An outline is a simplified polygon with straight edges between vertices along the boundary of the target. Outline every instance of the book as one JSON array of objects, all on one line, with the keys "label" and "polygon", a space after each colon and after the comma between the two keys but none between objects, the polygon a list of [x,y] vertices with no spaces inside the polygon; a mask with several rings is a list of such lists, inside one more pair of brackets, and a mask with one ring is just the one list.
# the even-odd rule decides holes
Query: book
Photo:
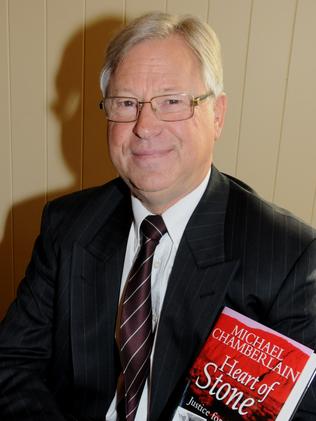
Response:
[{"label": "book", "polygon": [[312,380],[316,370],[316,357],[313,350],[225,306],[190,370],[185,389],[179,405],[174,414],[173,421],[198,421],[271,420],[286,421],[292,418],[299,403]]}]

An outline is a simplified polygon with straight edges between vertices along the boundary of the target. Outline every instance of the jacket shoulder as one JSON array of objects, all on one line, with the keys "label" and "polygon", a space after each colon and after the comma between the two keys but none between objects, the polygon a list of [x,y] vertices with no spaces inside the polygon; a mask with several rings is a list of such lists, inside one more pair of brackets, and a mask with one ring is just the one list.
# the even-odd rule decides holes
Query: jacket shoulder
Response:
[{"label": "jacket shoulder", "polygon": [[287,242],[291,249],[302,250],[312,242],[316,237],[316,230],[291,212],[268,201],[259,196],[253,189],[243,182],[231,176],[225,174],[230,186],[230,192],[227,212],[230,229],[234,225],[239,225],[240,229],[250,237],[257,234],[257,238],[267,239],[267,235],[276,242],[280,241],[280,244]]},{"label": "jacket shoulder", "polygon": [[127,187],[121,178],[115,178],[107,183],[99,186],[92,187],[78,191],[73,192],[63,196],[57,198],[47,203],[52,210],[57,211],[61,210],[72,209],[76,206],[84,206],[91,201],[100,200],[106,200],[113,195],[117,197],[124,196],[128,191]]},{"label": "jacket shoulder", "polygon": [[91,230],[93,226],[101,226],[113,212],[120,203],[126,201],[126,207],[130,201],[130,195],[129,190],[121,178],[117,178],[103,185],[75,192],[58,198],[46,204],[43,212],[42,223],[42,227],[51,231],[53,238],[61,238],[71,237],[75,234],[82,233],[88,228]]}]

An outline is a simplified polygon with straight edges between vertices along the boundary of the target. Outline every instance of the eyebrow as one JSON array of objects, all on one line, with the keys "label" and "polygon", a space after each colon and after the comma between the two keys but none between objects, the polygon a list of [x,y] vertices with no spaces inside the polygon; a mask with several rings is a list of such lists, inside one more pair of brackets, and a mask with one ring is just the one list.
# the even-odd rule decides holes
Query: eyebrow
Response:
[{"label": "eyebrow", "polygon": [[[153,95],[150,97],[154,97],[167,94],[169,93],[172,94],[185,92],[186,93],[191,93],[191,90],[187,89],[175,88],[167,87],[169,88],[164,88]],[[116,96],[131,97],[143,100],[145,98],[140,98],[130,90],[128,89],[116,89],[108,96]]]}]

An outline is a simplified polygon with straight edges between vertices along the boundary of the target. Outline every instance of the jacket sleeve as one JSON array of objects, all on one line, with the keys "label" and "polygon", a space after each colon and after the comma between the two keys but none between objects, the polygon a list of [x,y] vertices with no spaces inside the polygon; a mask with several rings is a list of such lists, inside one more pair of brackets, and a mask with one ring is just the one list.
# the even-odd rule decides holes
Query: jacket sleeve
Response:
[{"label": "jacket sleeve", "polygon": [[26,274],[18,289],[17,296],[0,326],[0,420],[5,421],[62,421],[74,419],[61,413],[55,400],[49,389],[47,381],[47,371],[52,353],[52,335],[54,315],[53,305],[54,301],[54,282],[57,270],[56,257],[47,215],[47,205],[43,214],[41,232],[35,244],[31,261],[27,269]]},{"label": "jacket sleeve", "polygon": [[[315,350],[316,348],[316,240],[314,239],[306,248],[296,261],[284,282],[275,300],[270,313],[272,319],[278,320],[278,323],[272,327]],[[304,397],[294,418],[295,421],[307,421],[316,419],[316,378],[314,378]]]}]

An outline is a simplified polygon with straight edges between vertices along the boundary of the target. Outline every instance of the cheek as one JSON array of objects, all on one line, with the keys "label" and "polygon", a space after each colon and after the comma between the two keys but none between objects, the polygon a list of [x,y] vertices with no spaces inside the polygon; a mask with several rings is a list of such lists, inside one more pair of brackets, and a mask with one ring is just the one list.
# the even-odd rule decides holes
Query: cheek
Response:
[{"label": "cheek", "polygon": [[109,122],[108,131],[107,133],[108,137],[108,141],[109,145],[114,145],[112,146],[118,145],[120,144],[123,138],[123,134],[122,131],[124,131],[123,128],[114,123]]},{"label": "cheek", "polygon": [[130,131],[127,127],[113,123],[109,123],[107,134],[108,144],[110,153],[113,159],[119,155],[124,154],[124,150],[126,147],[130,135]]},{"label": "cheek", "polygon": [[214,141],[214,127],[212,126],[210,118],[202,118],[204,119],[187,120],[187,124],[177,128],[178,129],[174,132],[178,140],[179,140],[178,145],[181,154],[187,159],[193,161],[197,159],[200,160],[207,159],[212,151]]}]

